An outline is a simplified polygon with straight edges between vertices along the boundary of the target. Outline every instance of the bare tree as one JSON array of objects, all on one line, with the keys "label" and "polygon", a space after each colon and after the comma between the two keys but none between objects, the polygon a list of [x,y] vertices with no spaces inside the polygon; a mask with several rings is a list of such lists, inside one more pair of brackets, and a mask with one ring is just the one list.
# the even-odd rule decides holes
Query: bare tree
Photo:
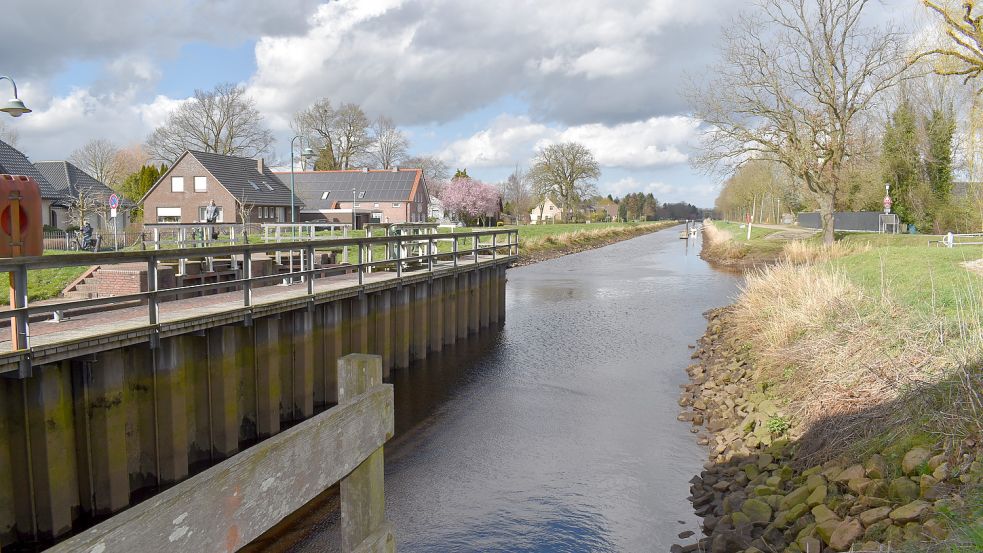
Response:
[{"label": "bare tree", "polygon": [[873,107],[883,93],[903,79],[907,67],[900,58],[904,49],[904,36],[892,30],[865,26],[861,16],[869,0],[759,0],[756,11],[742,14],[724,32],[721,62],[709,73],[714,76],[701,86],[694,86],[691,97],[697,116],[707,124],[702,152],[695,164],[709,170],[722,164],[733,169],[756,157],[781,163],[808,188],[819,204],[826,244],[833,242],[833,213],[841,185],[843,164],[853,153],[858,143],[851,138],[857,118]]},{"label": "bare tree", "polygon": [[247,97],[244,86],[227,83],[218,85],[211,91],[196,90],[193,98],[176,109],[169,117],[167,123],[155,130],[147,140],[146,147],[152,158],[172,164],[184,151],[189,149],[234,156],[255,157],[266,153],[274,142],[274,135],[263,123],[262,118],[253,101]]},{"label": "bare tree", "polygon": [[566,221],[572,214],[573,209],[583,199],[595,193],[594,183],[600,175],[600,168],[591,151],[581,144],[574,142],[550,144],[537,154],[529,176],[532,180],[541,207],[547,197],[559,203]]},{"label": "bare tree", "polygon": [[118,169],[115,163],[116,158],[119,152],[119,148],[109,140],[103,139],[94,139],[87,142],[75,150],[69,157],[70,161],[97,180],[106,184],[119,182],[122,178],[118,173]]},{"label": "bare tree", "polygon": [[0,140],[12,146],[16,146],[19,136],[19,134],[16,129],[2,121],[0,121]]},{"label": "bare tree", "polygon": [[294,131],[304,136],[320,151],[315,167],[319,170],[349,169],[367,160],[374,142],[369,130],[370,124],[369,120],[363,111],[357,104],[351,103],[344,104],[335,109],[327,98],[322,98],[309,107],[295,114],[293,124]]},{"label": "bare tree", "polygon": [[112,163],[113,164],[112,179],[103,182],[115,190],[119,190],[122,186],[123,181],[129,176],[139,172],[142,167],[148,163],[150,159],[148,155],[141,144],[133,144],[129,146],[119,149],[116,154]]},{"label": "bare tree", "polygon": [[70,192],[70,199],[69,216],[70,222],[76,226],[81,227],[87,221],[97,227],[104,226],[98,224],[98,218],[101,218],[104,222],[108,220],[108,210],[106,198],[101,194],[96,193],[92,188],[74,187]]},{"label": "bare tree", "polygon": [[328,98],[322,98],[307,108],[295,113],[292,125],[293,131],[307,138],[308,142],[318,151],[318,156],[315,166],[316,170],[335,170],[340,169],[340,163],[334,149],[336,133],[336,112]]},{"label": "bare tree", "polygon": [[365,114],[358,105],[351,103],[340,105],[336,113],[336,131],[337,141],[335,149],[338,161],[341,169],[348,169],[356,166],[367,157],[373,141],[369,133],[369,121]]},{"label": "bare tree", "polygon": [[378,118],[373,125],[373,142],[372,153],[378,167],[382,169],[390,169],[397,166],[406,158],[409,142],[405,135],[393,122],[390,118],[384,116]]},{"label": "bare tree", "polygon": [[[942,28],[948,40],[926,49],[915,56],[916,60],[925,57],[935,58],[937,63],[934,70],[940,75],[963,76],[965,84],[983,74],[983,16],[977,8],[977,2],[972,0],[957,2],[950,0],[935,1],[929,0],[922,0],[923,4],[940,17]],[[982,93],[983,89],[979,89],[976,93]]]},{"label": "bare tree", "polygon": [[250,217],[255,207],[255,203],[250,201],[246,194],[241,201],[236,202],[237,213],[240,221],[243,225],[250,223]]},{"label": "bare tree", "polygon": [[528,219],[530,212],[534,208],[535,201],[530,184],[529,174],[517,165],[513,172],[509,176],[506,181],[501,184],[501,192],[503,200],[506,204],[510,205],[514,216],[520,222]]},{"label": "bare tree", "polygon": [[[403,161],[404,167],[420,168],[429,186],[435,183],[446,181],[449,176],[449,170],[447,165],[440,159],[434,156],[417,156],[408,158]],[[433,188],[431,188],[431,194],[439,196]]]}]

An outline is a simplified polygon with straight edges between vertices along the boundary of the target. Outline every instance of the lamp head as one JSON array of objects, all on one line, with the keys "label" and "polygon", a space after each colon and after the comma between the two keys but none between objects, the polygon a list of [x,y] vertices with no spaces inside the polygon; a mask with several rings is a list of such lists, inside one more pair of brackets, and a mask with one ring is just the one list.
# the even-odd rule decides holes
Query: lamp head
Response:
[{"label": "lamp head", "polygon": [[18,117],[26,113],[32,112],[32,110],[26,107],[24,103],[19,98],[14,98],[7,101],[0,109],[0,111],[6,112],[13,117]]},{"label": "lamp head", "polygon": [[316,155],[312,148],[308,147],[306,148],[305,148],[301,154],[301,157],[305,159],[309,159],[313,157]]}]

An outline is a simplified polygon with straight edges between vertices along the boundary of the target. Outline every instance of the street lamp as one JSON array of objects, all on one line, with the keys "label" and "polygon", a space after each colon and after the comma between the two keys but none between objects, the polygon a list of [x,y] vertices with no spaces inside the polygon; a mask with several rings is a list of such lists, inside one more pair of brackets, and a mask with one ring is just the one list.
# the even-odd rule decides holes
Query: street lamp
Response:
[{"label": "street lamp", "polygon": [[[294,167],[294,142],[298,139],[302,139],[302,135],[297,135],[291,139],[290,144],[291,172],[291,223],[296,224],[295,194]],[[302,151],[301,155],[302,159],[309,159],[315,156],[314,152],[309,146]]]},{"label": "street lamp", "polygon": [[0,75],[0,80],[6,79],[13,85],[14,97],[3,104],[0,110],[7,113],[13,117],[18,117],[26,113],[32,112],[32,110],[26,107],[22,101],[18,97],[16,84],[12,78],[8,76],[4,76]]}]

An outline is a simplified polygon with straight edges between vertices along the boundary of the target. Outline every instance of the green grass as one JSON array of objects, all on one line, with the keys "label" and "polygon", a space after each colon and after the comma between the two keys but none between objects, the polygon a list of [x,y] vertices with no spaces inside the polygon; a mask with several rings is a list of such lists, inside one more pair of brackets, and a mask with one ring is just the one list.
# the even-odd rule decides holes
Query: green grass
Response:
[{"label": "green grass", "polygon": [[[54,298],[61,294],[64,288],[84,273],[89,267],[68,267],[28,271],[28,302],[34,302]],[[10,305],[10,291],[9,278],[0,278],[0,305]]]},{"label": "green grass", "polygon": [[[721,221],[715,221],[714,224],[720,229],[729,232],[733,235],[735,241],[742,242],[747,242],[747,228],[740,228],[740,223]],[[762,239],[769,235],[780,231],[770,228],[765,228],[752,225],[751,232],[751,242]]]}]

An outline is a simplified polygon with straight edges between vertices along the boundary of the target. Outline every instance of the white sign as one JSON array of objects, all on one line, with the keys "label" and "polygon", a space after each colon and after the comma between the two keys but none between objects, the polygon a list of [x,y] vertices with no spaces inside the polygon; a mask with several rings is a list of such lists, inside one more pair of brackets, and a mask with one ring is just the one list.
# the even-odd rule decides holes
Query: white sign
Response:
[{"label": "white sign", "polygon": [[114,219],[117,217],[117,209],[116,207],[112,207],[110,212],[111,218],[115,218]]}]

